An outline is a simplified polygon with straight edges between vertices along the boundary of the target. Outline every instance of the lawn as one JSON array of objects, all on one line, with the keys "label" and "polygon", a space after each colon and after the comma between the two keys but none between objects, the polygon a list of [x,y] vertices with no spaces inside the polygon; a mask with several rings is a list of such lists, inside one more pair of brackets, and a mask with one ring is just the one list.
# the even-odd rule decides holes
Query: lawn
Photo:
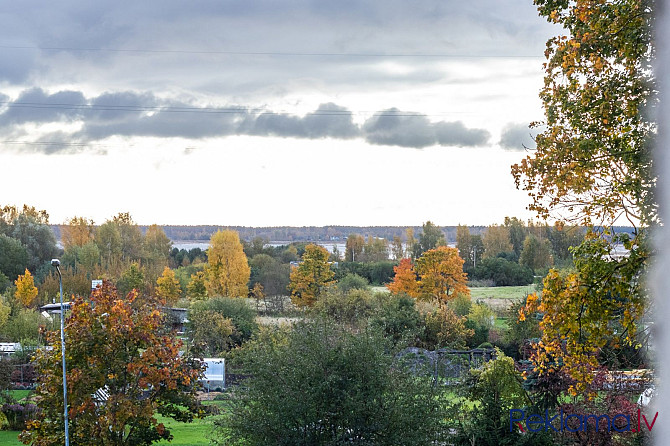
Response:
[{"label": "lawn", "polygon": [[471,296],[472,300],[475,301],[479,299],[500,299],[517,300],[525,297],[527,294],[535,292],[535,285],[528,285],[524,286],[493,287],[476,287],[470,288]]},{"label": "lawn", "polygon": [[[206,446],[210,444],[209,438],[212,427],[213,416],[202,419],[197,419],[190,423],[181,423],[168,418],[164,418],[159,416],[158,421],[164,423],[166,427],[170,430],[174,438],[171,442],[163,441],[155,443],[159,445],[190,446]],[[0,431],[0,445],[5,446],[18,446],[22,444],[18,439],[19,431]],[[224,403],[216,401],[217,402],[207,402],[204,404],[214,404],[221,407]]]},{"label": "lawn", "polygon": [[4,446],[17,446],[23,444],[18,440],[18,436],[20,432],[16,431],[6,431],[2,430],[0,433],[0,444]]}]

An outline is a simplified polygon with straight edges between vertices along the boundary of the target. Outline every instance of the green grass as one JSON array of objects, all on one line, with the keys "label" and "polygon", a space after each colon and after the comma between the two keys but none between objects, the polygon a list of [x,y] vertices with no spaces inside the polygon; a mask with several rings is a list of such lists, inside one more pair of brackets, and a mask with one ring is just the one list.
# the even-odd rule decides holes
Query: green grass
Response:
[{"label": "green grass", "polygon": [[4,446],[17,446],[22,444],[18,439],[19,431],[6,431],[2,430],[4,431],[0,431],[0,444]]},{"label": "green grass", "polygon": [[524,286],[494,287],[476,287],[470,288],[471,296],[472,300],[475,301],[479,299],[503,299],[516,300],[524,297],[530,293],[535,292],[535,285],[528,285]]},{"label": "green grass", "polygon": [[16,401],[20,402],[20,401],[28,396],[32,391],[28,390],[11,390],[10,393]]}]

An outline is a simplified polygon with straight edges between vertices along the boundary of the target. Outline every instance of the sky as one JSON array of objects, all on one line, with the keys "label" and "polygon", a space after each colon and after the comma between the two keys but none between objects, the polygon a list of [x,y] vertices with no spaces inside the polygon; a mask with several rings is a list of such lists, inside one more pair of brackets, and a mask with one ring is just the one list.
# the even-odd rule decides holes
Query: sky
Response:
[{"label": "sky", "polygon": [[29,1],[0,3],[0,205],[31,205],[48,211],[51,223],[61,223],[77,214],[101,223],[119,212],[129,212],[139,224],[208,224],[226,226],[418,225],[428,220],[440,225],[501,223],[506,215],[529,219],[527,192],[516,191],[509,167],[533,151],[531,123],[544,117],[538,95],[542,84],[545,41],[561,30],[539,18],[531,0],[377,0],[299,1],[272,0],[87,2],[70,0],[53,2]]}]

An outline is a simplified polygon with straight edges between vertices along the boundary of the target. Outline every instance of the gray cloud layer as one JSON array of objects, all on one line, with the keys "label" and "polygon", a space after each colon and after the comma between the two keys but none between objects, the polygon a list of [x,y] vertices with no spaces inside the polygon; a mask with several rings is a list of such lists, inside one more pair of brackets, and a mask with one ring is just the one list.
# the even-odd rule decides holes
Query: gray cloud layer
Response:
[{"label": "gray cloud layer", "polygon": [[528,124],[520,123],[508,123],[503,129],[501,135],[500,146],[504,149],[514,151],[519,151],[527,149],[536,149],[535,136],[541,132],[536,128],[530,128]]},{"label": "gray cloud layer", "polygon": [[[426,116],[393,108],[375,114],[360,125],[355,124],[353,113],[344,107],[331,103],[322,104],[314,111],[303,116],[237,106],[225,107],[201,107],[191,103],[160,99],[151,94],[130,92],[106,93],[87,100],[82,92],[64,91],[48,94],[38,88],[22,92],[15,101],[5,101],[0,113],[0,130],[7,132],[28,124],[43,125],[49,123],[66,124],[81,123],[81,129],[69,135],[62,132],[50,135],[60,143],[81,144],[98,141],[113,136],[131,137],[135,136],[178,137],[193,139],[239,135],[317,139],[324,138],[343,139],[362,138],[372,144],[419,148],[435,145],[469,147],[486,145],[491,135],[486,130],[466,127],[462,122],[430,122]],[[53,154],[57,144],[42,151]]]}]

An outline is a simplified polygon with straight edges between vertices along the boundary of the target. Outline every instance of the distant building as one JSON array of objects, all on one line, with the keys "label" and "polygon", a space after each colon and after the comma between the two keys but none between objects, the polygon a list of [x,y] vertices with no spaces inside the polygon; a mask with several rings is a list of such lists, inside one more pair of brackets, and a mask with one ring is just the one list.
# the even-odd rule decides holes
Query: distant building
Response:
[{"label": "distant building", "polygon": [[0,357],[8,357],[12,355],[17,352],[22,350],[21,345],[20,343],[0,343]]}]

